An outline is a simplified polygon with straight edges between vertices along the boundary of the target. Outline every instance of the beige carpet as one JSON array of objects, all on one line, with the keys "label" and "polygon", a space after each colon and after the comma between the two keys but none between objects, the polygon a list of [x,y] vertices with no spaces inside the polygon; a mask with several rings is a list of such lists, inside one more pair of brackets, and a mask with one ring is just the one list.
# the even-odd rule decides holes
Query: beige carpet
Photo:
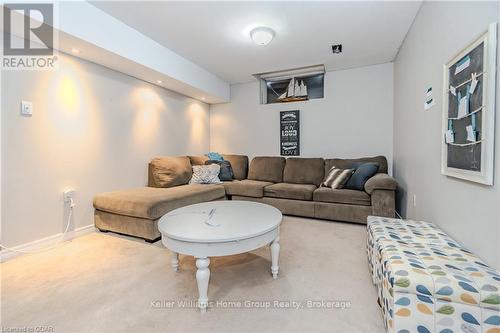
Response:
[{"label": "beige carpet", "polygon": [[[280,276],[275,280],[271,278],[269,248],[263,248],[247,254],[212,259],[209,292],[209,299],[217,303],[204,315],[194,308],[182,308],[178,300],[191,301],[197,299],[194,259],[181,255],[180,272],[174,273],[169,266],[169,252],[159,243],[152,245],[129,238],[110,234],[95,233],[74,240],[48,252],[16,258],[1,265],[1,328],[49,326],[56,332],[307,332],[384,332],[374,287],[371,283],[365,252],[365,226],[361,225],[285,217],[281,231]],[[302,309],[287,309],[274,306],[274,300],[301,302]],[[331,302],[322,308],[308,308],[308,300]],[[249,308],[249,301],[256,301],[253,305],[270,308]]]}]

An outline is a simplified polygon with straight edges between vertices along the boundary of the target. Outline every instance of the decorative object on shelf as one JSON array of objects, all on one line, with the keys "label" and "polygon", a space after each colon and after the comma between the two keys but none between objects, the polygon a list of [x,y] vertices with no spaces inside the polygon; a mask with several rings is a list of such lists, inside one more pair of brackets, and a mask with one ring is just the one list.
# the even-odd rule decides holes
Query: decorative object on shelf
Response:
[{"label": "decorative object on shelf", "polygon": [[281,102],[301,101],[308,100],[307,86],[305,85],[304,81],[297,80],[293,77],[292,77],[287,88],[286,92],[279,96],[277,99]]},{"label": "decorative object on shelf", "polygon": [[441,174],[458,178],[493,186],[494,158],[495,92],[497,23],[492,23],[487,31],[448,62],[444,67],[442,159]]},{"label": "decorative object on shelf", "polygon": [[334,54],[338,54],[342,53],[342,44],[336,44],[331,46],[332,48],[332,53]]},{"label": "decorative object on shelf", "polygon": [[292,111],[280,111],[280,144],[281,156],[300,156],[300,115],[299,110],[294,110]]}]

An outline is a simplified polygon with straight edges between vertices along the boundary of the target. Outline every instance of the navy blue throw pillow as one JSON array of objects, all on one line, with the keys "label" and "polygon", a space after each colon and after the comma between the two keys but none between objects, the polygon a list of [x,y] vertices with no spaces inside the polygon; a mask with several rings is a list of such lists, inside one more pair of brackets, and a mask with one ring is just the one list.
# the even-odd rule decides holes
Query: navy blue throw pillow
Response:
[{"label": "navy blue throw pillow", "polygon": [[347,189],[360,190],[364,190],[364,186],[367,181],[378,172],[379,167],[378,163],[363,163],[356,167],[356,169],[353,174],[343,188]]},{"label": "navy blue throw pillow", "polygon": [[205,162],[205,165],[216,164],[220,165],[219,179],[222,181],[229,181],[233,180],[233,176],[234,178],[232,167],[229,161],[223,160],[224,161],[214,160],[209,160]]}]

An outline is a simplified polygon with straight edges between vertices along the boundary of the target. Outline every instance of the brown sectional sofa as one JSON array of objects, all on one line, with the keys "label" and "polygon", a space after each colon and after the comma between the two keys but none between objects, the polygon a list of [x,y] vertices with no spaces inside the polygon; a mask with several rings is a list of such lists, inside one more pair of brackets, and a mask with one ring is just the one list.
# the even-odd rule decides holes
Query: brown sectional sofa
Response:
[{"label": "brown sectional sofa", "polygon": [[[156,241],[161,237],[157,227],[158,219],[171,210],[191,204],[215,200],[246,200],[267,203],[281,210],[284,214],[339,221],[365,223],[368,215],[394,217],[396,181],[387,174],[387,162],[384,156],[357,159],[288,158],[278,157],[255,157],[249,165],[247,156],[239,155],[223,155],[232,165],[235,180],[218,185],[187,184],[191,171],[191,165],[205,164],[206,157],[193,156],[173,158],[169,157],[153,159],[149,166],[148,187],[100,194],[94,198],[95,216],[95,226],[102,231],[111,231],[143,238],[148,241]],[[366,182],[364,191],[320,187],[325,175],[334,165],[340,168],[347,168],[356,162],[378,162],[380,172]]]},{"label": "brown sectional sofa", "polygon": [[[226,182],[224,186],[228,197],[235,200],[249,200],[262,202],[275,206],[285,214],[332,220],[365,223],[368,215],[393,217],[395,209],[395,191],[397,187],[396,181],[387,174],[387,161],[383,155],[371,158],[351,159],[296,158],[270,157],[257,157],[252,160],[248,173],[249,180]],[[379,172],[366,183],[364,191],[319,187],[325,176],[334,164],[339,168],[347,168],[358,162],[375,162],[379,164]]]}]

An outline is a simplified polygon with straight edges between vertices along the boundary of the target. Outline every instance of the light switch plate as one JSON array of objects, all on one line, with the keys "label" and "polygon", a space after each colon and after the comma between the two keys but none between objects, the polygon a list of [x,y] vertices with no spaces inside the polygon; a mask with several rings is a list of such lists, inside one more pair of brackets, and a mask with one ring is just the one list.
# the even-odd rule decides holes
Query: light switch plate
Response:
[{"label": "light switch plate", "polygon": [[32,102],[26,101],[22,101],[21,104],[21,115],[31,116],[33,113],[33,106]]}]

